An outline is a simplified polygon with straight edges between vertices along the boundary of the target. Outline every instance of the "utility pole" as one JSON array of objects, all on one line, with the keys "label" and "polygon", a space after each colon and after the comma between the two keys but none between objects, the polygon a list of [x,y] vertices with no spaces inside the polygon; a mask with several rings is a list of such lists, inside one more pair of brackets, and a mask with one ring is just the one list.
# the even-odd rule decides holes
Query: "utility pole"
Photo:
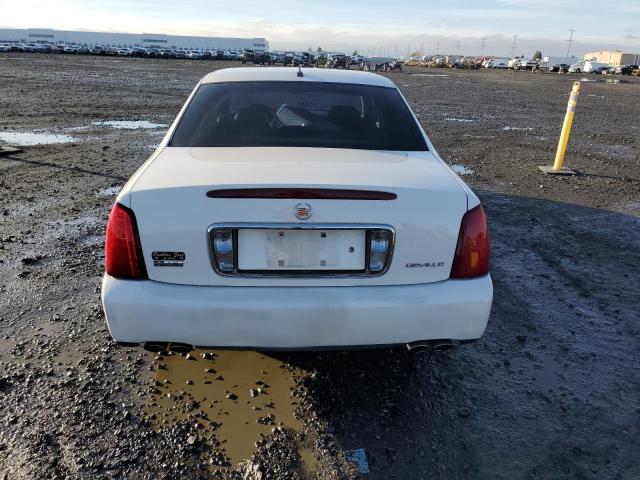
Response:
[{"label": "utility pole", "polygon": [[484,52],[485,48],[486,38],[484,37],[483,36],[482,41],[481,58],[484,57]]},{"label": "utility pole", "polygon": [[460,43],[459,39],[456,43],[457,47],[456,52],[456,56],[459,56],[460,47]]},{"label": "utility pole", "polygon": [[518,37],[519,36],[515,35],[511,38],[513,38],[513,42],[512,44],[510,58],[513,58],[516,46],[516,41]]},{"label": "utility pole", "polygon": [[436,56],[440,55],[439,54],[439,49],[440,43],[438,40],[437,45],[436,52]]},{"label": "utility pole", "polygon": [[569,56],[572,40],[575,29],[570,29],[570,37],[568,41],[568,47],[566,57],[568,58]]},{"label": "utility pole", "polygon": [[421,60],[422,58],[424,54],[423,55],[424,47],[424,43],[421,43],[420,52],[420,54]]}]

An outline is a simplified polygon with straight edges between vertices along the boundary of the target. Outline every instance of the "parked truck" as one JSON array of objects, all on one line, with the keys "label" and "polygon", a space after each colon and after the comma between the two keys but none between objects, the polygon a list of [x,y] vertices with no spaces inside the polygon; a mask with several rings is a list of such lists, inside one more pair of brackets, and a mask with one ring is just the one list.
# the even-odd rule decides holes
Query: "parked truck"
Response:
[{"label": "parked truck", "polygon": [[610,67],[610,64],[593,61],[585,61],[583,65],[582,72],[585,73],[602,73],[603,69]]},{"label": "parked truck", "polygon": [[574,64],[570,66],[569,71],[571,73],[602,73],[602,71],[610,66],[609,64],[592,61],[582,61]]}]

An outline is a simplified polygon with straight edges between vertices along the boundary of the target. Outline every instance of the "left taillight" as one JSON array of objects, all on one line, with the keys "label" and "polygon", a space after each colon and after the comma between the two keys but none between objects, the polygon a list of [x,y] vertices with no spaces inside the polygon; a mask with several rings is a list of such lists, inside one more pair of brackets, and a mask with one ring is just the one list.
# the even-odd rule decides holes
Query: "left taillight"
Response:
[{"label": "left taillight", "polygon": [[146,279],[147,277],[135,216],[133,211],[116,202],[110,213],[107,226],[105,249],[105,265],[107,274],[114,277],[129,279]]}]

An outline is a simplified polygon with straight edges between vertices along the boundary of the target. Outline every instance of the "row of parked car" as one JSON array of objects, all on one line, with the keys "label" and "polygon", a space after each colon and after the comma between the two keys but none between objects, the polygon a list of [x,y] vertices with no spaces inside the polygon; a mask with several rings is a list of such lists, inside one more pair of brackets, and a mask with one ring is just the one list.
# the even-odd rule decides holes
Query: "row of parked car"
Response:
[{"label": "row of parked car", "polygon": [[242,59],[242,63],[264,64],[273,65],[281,64],[285,66],[291,66],[337,68],[349,69],[352,66],[361,66],[368,61],[365,57],[358,55],[348,56],[343,53],[309,52],[295,52],[291,51],[283,52],[269,52],[246,50]]},{"label": "row of parked car", "polygon": [[626,65],[614,66],[604,63],[600,63],[590,60],[579,61],[574,57],[546,57],[539,59],[521,57],[509,58],[486,58],[470,57],[438,56],[425,58],[418,64],[425,66],[439,68],[461,68],[472,69],[485,68],[519,70],[558,72],[563,73],[597,73],[615,75],[639,75],[638,65]]},{"label": "row of parked car", "polygon": [[640,76],[640,67],[637,65],[627,65],[611,66],[607,64],[600,64],[596,62],[581,62],[572,65],[568,68],[568,72],[573,73],[589,73],[615,75],[635,75]]},{"label": "row of parked car", "polygon": [[118,56],[133,57],[200,59],[235,60],[241,60],[244,54],[244,50],[210,50],[200,49],[196,50],[160,48],[130,47],[121,47],[65,43],[58,44],[38,43],[26,43],[9,42],[0,44],[0,52],[18,52],[51,53]]},{"label": "row of parked car", "polygon": [[[274,65],[335,68],[360,68],[366,70],[386,71],[400,69],[403,62],[396,60],[374,62],[360,55],[348,56],[342,53],[312,52],[269,52],[254,50],[222,50],[119,47],[96,45],[34,43],[0,42],[0,52],[23,52],[76,54],[160,58],[210,60],[232,60],[261,65]],[[504,58],[451,56],[427,56],[420,58],[413,58],[403,63],[409,66],[419,65],[436,68],[475,69],[480,68],[559,72],[564,73],[588,73],[618,75],[640,75],[640,68],[636,65],[613,66],[593,61],[579,61],[574,57],[544,57],[542,60],[522,57]]]},{"label": "row of parked car", "polygon": [[[489,59],[482,63],[484,68],[498,68],[520,70],[536,70],[565,73],[589,73],[598,74],[627,75],[638,74],[638,65],[625,65],[615,66],[590,60],[578,61],[574,58],[560,59],[555,59],[552,57],[547,57],[543,60],[531,59],[527,59],[521,57],[510,59],[498,59],[500,58]],[[570,59],[573,63],[568,63]]]},{"label": "row of parked car", "polygon": [[278,64],[296,66],[316,66],[332,68],[348,68],[352,65],[361,65],[365,62],[365,58],[359,55],[347,56],[341,53],[319,53],[287,51],[283,52],[267,52],[255,50],[221,50],[150,48],[138,47],[119,47],[99,45],[84,45],[69,43],[54,44],[44,43],[0,43],[0,52],[25,52],[120,56],[129,57],[170,58],[208,60],[233,60],[262,65],[266,64],[273,65]]},{"label": "row of parked car", "polygon": [[579,61],[574,57],[546,57],[539,59],[520,57],[509,58],[483,57],[437,56],[428,56],[421,59],[411,59],[405,63],[409,66],[424,66],[433,68],[480,69],[478,68],[557,72],[564,73],[586,73],[620,75],[640,75],[639,65],[628,65],[614,66],[594,61]]},{"label": "row of parked car", "polygon": [[69,43],[60,44],[36,43],[0,43],[0,52],[25,52],[115,56],[207,60],[231,60],[240,61],[244,64],[273,65],[279,64],[293,66],[337,68],[347,69],[354,65],[361,66],[366,62],[365,57],[358,55],[348,56],[342,53],[329,53],[321,52],[317,53],[288,51],[284,52],[268,52],[257,50],[222,50],[151,48],[137,47],[119,47],[99,45],[84,45]]}]

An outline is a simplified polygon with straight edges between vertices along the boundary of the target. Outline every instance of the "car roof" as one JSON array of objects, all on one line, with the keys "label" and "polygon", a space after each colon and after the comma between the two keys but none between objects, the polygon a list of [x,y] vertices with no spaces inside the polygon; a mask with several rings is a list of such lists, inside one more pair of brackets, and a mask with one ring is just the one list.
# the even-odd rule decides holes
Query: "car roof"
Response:
[{"label": "car roof", "polygon": [[303,68],[303,77],[297,77],[298,68],[287,67],[239,67],[218,70],[207,74],[202,80],[202,84],[230,82],[269,81],[297,81],[352,84],[358,84],[391,88],[395,88],[394,82],[385,77],[377,74],[361,71],[312,68]]}]

